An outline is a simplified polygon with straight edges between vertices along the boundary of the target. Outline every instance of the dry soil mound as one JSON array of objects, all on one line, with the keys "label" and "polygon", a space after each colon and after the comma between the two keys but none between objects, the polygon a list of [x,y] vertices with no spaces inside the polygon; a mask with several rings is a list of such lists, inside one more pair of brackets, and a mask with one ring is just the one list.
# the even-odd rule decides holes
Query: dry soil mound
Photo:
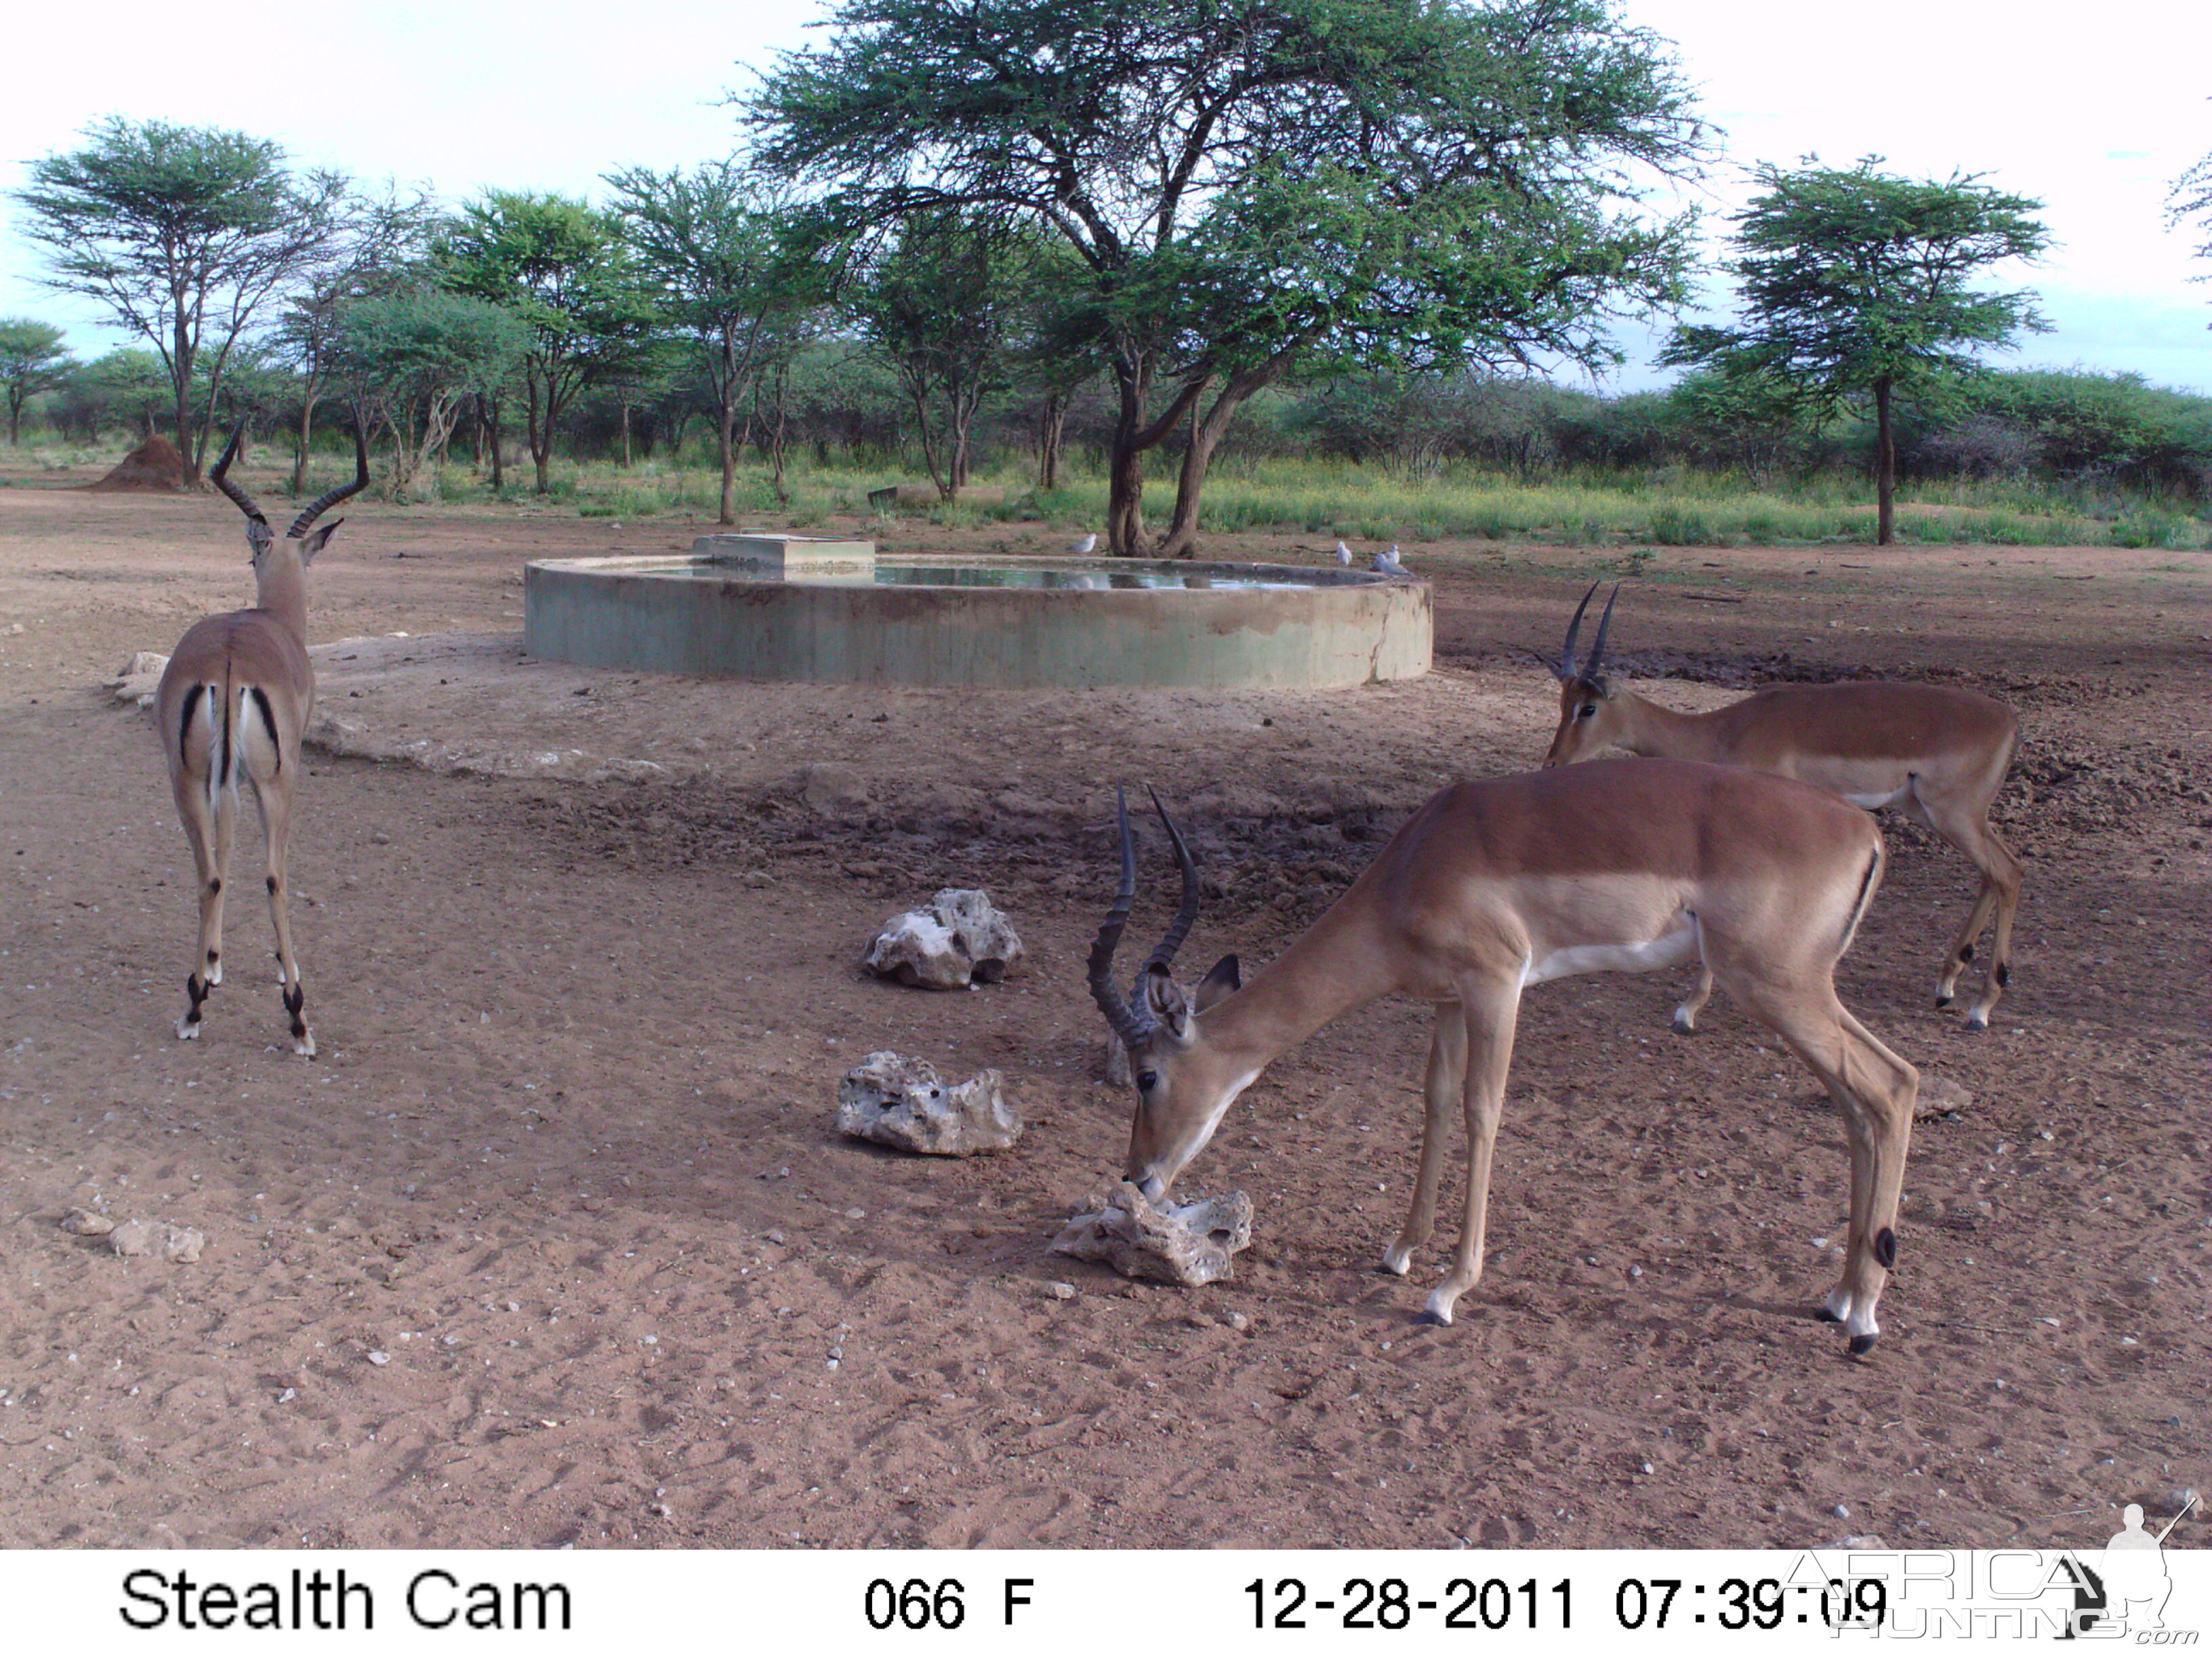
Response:
[{"label": "dry soil mound", "polygon": [[180,491],[186,487],[190,475],[184,459],[173,443],[167,437],[156,435],[140,446],[96,483],[86,487],[93,491]]}]

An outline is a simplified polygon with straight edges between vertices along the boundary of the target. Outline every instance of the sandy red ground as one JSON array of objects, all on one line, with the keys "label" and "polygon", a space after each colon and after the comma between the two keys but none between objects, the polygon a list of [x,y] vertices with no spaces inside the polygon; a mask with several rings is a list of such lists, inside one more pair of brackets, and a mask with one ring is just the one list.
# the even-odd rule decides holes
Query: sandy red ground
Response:
[{"label": "sandy red ground", "polygon": [[[1231,1281],[1194,1291],[1133,1284],[1046,1253],[1048,1238],[1118,1168],[1131,1099],[1097,1081],[1101,1027],[1080,965],[1114,882],[1104,827],[1114,781],[1151,781],[1185,809],[1211,878],[1191,957],[1266,960],[1340,890],[1402,814],[1445,778],[1526,768],[1543,752],[1557,701],[1521,650],[1553,651],[1571,602],[1620,551],[1452,543],[1407,550],[1439,595],[1438,672],[1421,684],[1316,694],[982,694],[659,681],[524,660],[519,568],[527,556],[687,546],[691,524],[358,506],[313,574],[324,715],[292,866],[319,1060],[289,1052],[259,904],[232,907],[233,967],[198,1044],[173,1041],[194,927],[189,862],[147,716],[100,689],[126,658],[251,595],[237,517],[220,501],[0,489],[0,1545],[1502,1546],[2101,1543],[2118,1506],[2208,1486],[2207,868],[2212,828],[2212,557],[2106,550],[1662,550],[1615,622],[1615,660],[1685,708],[1770,678],[1860,671],[1980,687],[2020,708],[2027,744],[1997,816],[2028,862],[2012,989],[1986,1036],[1930,1006],[1938,956],[1974,890],[1963,859],[1891,821],[1892,872],[1838,985],[1883,1040],[1973,1098],[1917,1129],[1882,1344],[1862,1361],[1807,1312],[1832,1278],[1846,1200],[1838,1125],[1808,1075],[1723,1000],[1693,1040],[1667,1031],[1676,975],[1564,981],[1527,999],[1492,1195],[1490,1270],[1448,1330],[1413,1323],[1443,1242],[1401,1283],[1373,1272],[1411,1182],[1427,1009],[1391,1000],[1339,1022],[1276,1064],[1242,1099],[1183,1188],[1250,1192],[1259,1227]],[[1030,1126],[1015,1152],[975,1162],[915,1161],[836,1137],[836,1079],[875,1048],[1004,1073]],[[864,979],[858,957],[884,918],[950,884],[987,887],[1030,945],[1027,971],[988,990],[934,996]],[[203,1230],[198,1263],[125,1259],[57,1225],[72,1205]],[[1066,537],[1023,528],[891,532],[886,546],[1048,550]],[[1321,544],[1250,533],[1209,544],[1222,556],[1322,557]],[[1136,930],[1162,925],[1169,881],[1155,838]]]}]

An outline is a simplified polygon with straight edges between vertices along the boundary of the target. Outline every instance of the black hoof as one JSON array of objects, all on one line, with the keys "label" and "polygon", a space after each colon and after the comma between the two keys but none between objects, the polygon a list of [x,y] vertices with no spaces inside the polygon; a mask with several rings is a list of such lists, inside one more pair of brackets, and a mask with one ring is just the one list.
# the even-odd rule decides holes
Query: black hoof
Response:
[{"label": "black hoof", "polygon": [[1824,1306],[1815,1308],[1813,1316],[1820,1322],[1840,1322],[1840,1316],[1832,1312]]},{"label": "black hoof", "polygon": [[1449,1321],[1425,1309],[1417,1317],[1415,1323],[1425,1326],[1443,1327],[1448,1324]]},{"label": "black hoof", "polygon": [[1935,1006],[1940,1009],[1949,1006],[1954,999],[1952,994],[1939,994],[1936,999]]},{"label": "black hoof", "polygon": [[1848,1346],[1849,1352],[1854,1357],[1864,1355],[1875,1346],[1877,1338],[1873,1334],[1852,1337]]},{"label": "black hoof", "polygon": [[1697,1033],[1693,1024],[1677,1016],[1671,1023],[1671,1029],[1675,1034],[1684,1036],[1692,1036]]}]

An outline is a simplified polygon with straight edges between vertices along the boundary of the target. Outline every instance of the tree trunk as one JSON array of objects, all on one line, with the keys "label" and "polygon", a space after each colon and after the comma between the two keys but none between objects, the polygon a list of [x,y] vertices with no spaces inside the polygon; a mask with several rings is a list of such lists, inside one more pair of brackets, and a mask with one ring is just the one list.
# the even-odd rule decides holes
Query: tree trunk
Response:
[{"label": "tree trunk", "polygon": [[185,465],[188,483],[198,484],[201,480],[202,448],[193,443],[189,404],[190,383],[196,354],[180,301],[173,325],[171,369],[174,398],[174,415],[177,446]]},{"label": "tree trunk", "polygon": [[726,393],[718,423],[720,468],[720,489],[717,523],[726,526],[734,525],[733,488],[736,447],[733,441],[736,421],[736,410],[733,398]]},{"label": "tree trunk", "polygon": [[631,421],[631,406],[626,399],[621,406],[621,427],[623,450],[623,464],[626,471],[632,466]]},{"label": "tree trunk", "polygon": [[1288,361],[1283,356],[1259,368],[1232,377],[1202,418],[1194,418],[1182,463],[1174,514],[1159,550],[1165,556],[1189,557],[1194,553],[1200,499],[1212,456],[1244,401],[1279,377]]},{"label": "tree trunk", "polygon": [[552,420],[552,393],[549,380],[542,413],[537,375],[533,372],[526,376],[526,430],[528,445],[535,469],[537,494],[550,495],[550,461]]},{"label": "tree trunk", "polygon": [[1142,499],[1144,483],[1144,446],[1140,441],[1145,404],[1149,396],[1152,370],[1148,356],[1133,352],[1116,353],[1115,373],[1120,401],[1109,459],[1108,540],[1110,550],[1116,556],[1134,556],[1140,551],[1145,532]]},{"label": "tree trunk", "polygon": [[483,403],[483,416],[489,440],[490,467],[490,486],[495,496],[502,490],[504,483],[502,449],[502,410],[501,400],[496,397],[487,397]]},{"label": "tree trunk", "polygon": [[1892,380],[1887,376],[1877,380],[1874,386],[1877,416],[1877,447],[1878,545],[1887,546],[1894,543],[1895,447],[1892,414]]},{"label": "tree trunk", "polygon": [[1039,489],[1051,492],[1058,489],[1065,426],[1070,398],[1066,392],[1048,392],[1038,428]]},{"label": "tree trunk", "polygon": [[311,445],[313,413],[319,398],[319,381],[311,378],[304,398],[291,489],[295,498],[305,494],[307,474]]}]

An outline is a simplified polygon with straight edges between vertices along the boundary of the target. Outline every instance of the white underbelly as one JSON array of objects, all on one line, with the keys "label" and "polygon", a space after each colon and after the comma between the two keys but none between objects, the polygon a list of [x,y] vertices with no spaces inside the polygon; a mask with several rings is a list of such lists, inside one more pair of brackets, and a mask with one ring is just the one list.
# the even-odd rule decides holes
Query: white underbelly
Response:
[{"label": "white underbelly", "polygon": [[1843,798],[1851,805],[1869,811],[1899,805],[1905,801],[1912,792],[1909,782],[1887,793],[1844,793]]},{"label": "white underbelly", "polygon": [[1562,977],[1602,971],[1641,972],[1674,966],[1692,958],[1698,950],[1695,921],[1686,915],[1678,927],[1653,939],[1638,943],[1584,945],[1558,949],[1525,965],[1522,982],[1524,987]]}]

